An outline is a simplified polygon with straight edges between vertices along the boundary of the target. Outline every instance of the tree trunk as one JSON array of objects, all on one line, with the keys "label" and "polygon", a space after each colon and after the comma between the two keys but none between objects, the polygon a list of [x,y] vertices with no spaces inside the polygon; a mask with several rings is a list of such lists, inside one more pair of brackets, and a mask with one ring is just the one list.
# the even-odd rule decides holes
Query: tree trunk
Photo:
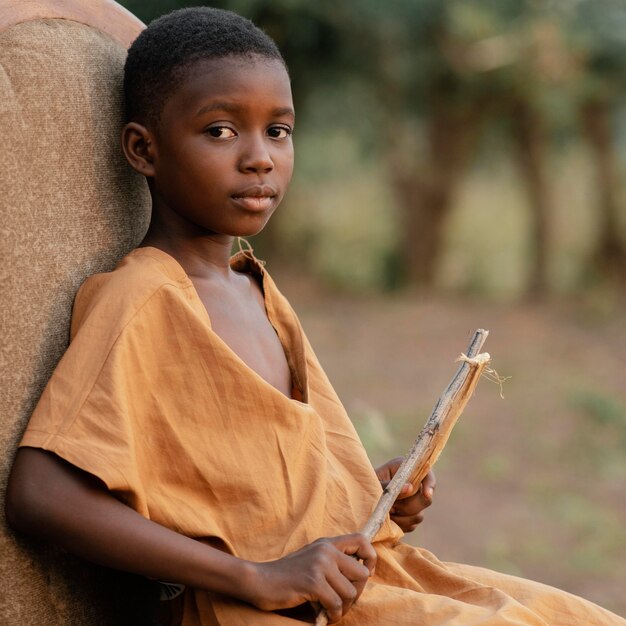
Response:
[{"label": "tree trunk", "polygon": [[547,137],[543,117],[527,102],[520,100],[514,104],[512,112],[513,136],[516,145],[520,169],[528,193],[532,218],[532,237],[533,247],[528,287],[529,295],[534,296],[544,295],[547,289],[547,274],[548,244],[550,237],[550,222],[549,217],[551,204],[548,180],[546,173],[547,161]]},{"label": "tree trunk", "polygon": [[454,197],[472,151],[475,146],[484,116],[484,107],[478,102],[460,109],[444,102],[438,102],[432,108],[433,113],[426,121],[427,144],[425,161],[420,165],[416,165],[415,155],[397,150],[390,158],[392,183],[402,212],[403,226],[401,249],[405,278],[411,283],[423,287],[432,286],[441,254],[446,221],[452,207]]},{"label": "tree trunk", "polygon": [[596,169],[597,200],[600,213],[600,222],[599,235],[594,256],[594,262],[599,270],[614,279],[626,281],[626,246],[620,235],[620,228],[618,216],[620,208],[619,197],[619,179],[618,164],[611,125],[611,112],[609,103],[603,100],[592,100],[583,105],[580,113],[583,130],[592,152]]}]

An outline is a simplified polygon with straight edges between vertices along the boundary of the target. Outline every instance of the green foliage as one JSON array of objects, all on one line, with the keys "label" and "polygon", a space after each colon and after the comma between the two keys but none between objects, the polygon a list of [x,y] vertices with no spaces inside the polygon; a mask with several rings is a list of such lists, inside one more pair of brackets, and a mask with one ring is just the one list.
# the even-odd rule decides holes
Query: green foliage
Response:
[{"label": "green foliage", "polygon": [[591,390],[579,390],[571,394],[570,405],[587,418],[590,429],[602,429],[609,433],[614,444],[621,445],[623,450],[626,450],[626,406],[622,400],[610,395]]},{"label": "green foliage", "polygon": [[[579,133],[579,107],[590,98],[608,100],[617,111],[626,90],[626,2],[622,0],[420,0],[318,0],[214,0],[213,6],[234,10],[256,22],[276,40],[290,67],[298,117],[296,134],[298,161],[290,214],[300,214],[278,228],[286,250],[305,251],[309,265],[331,280],[356,286],[388,288],[399,283],[403,272],[401,243],[405,210],[391,182],[392,154],[418,176],[431,170],[428,122],[441,109],[463,111],[483,102],[489,128],[497,130],[498,144],[489,154],[485,168],[494,168],[509,145],[505,140],[514,101],[522,100],[541,113],[553,145],[564,145]],[[489,183],[481,185],[482,199],[466,198],[459,202],[446,236],[448,244],[439,273],[447,287],[512,294],[521,292],[534,243],[529,237],[527,203],[519,181],[487,177]],[[554,283],[569,288],[590,274],[581,269],[596,233],[574,199],[579,227],[567,223],[566,232],[585,233],[586,240],[556,250],[549,269]],[[202,4],[193,0],[121,0],[124,5],[146,22],[175,8]],[[477,217],[488,223],[487,245],[494,249],[473,254],[471,242],[462,243],[470,229],[458,226]],[[494,197],[503,204],[501,212],[487,215],[484,207],[461,216],[462,206],[494,207]],[[347,257],[356,261],[351,268],[341,261]],[[464,190],[477,188],[475,176]],[[582,199],[591,204],[591,192]],[[558,206],[553,220],[561,219]]]},{"label": "green foliage", "polygon": [[[594,501],[590,494],[580,494],[558,490],[546,490],[536,496],[536,505],[561,525],[572,548],[566,553],[565,560],[561,565],[566,570],[587,575],[606,575],[616,571],[621,566],[623,555],[623,527],[620,520],[610,507]],[[550,551],[546,550],[545,559],[549,558]]]}]

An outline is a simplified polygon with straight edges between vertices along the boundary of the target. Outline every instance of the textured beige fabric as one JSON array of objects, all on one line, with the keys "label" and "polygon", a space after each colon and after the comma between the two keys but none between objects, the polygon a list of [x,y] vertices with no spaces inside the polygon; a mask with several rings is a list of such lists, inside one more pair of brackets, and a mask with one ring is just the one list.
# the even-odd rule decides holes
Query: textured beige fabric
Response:
[{"label": "textured beige fabric", "polygon": [[[121,73],[126,50],[95,29],[66,20],[39,20],[20,24],[0,33],[0,222],[2,237],[0,264],[2,331],[0,413],[0,497],[3,501],[8,469],[26,422],[51,372],[68,343],[70,308],[77,288],[87,275],[110,268],[141,239],[148,222],[149,201],[144,181],[132,173],[120,154],[118,137],[121,123]],[[7,530],[2,511],[0,522],[0,624],[24,625],[142,624],[142,619],[129,616],[121,619],[115,608],[133,598],[126,594],[111,600],[112,579],[117,577],[50,550],[45,556],[42,548]]]}]

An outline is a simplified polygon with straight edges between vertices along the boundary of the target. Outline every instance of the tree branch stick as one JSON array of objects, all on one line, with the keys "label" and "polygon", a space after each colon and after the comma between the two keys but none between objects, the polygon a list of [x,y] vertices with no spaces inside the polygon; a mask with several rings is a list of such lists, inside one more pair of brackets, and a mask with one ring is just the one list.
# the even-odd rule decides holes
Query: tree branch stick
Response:
[{"label": "tree branch stick", "polygon": [[[489,353],[479,353],[488,335],[488,330],[479,329],[475,333],[469,345],[467,352],[457,359],[461,365],[450,383],[438,400],[431,414],[393,478],[385,488],[374,510],[361,532],[372,542],[386,519],[404,484],[409,482],[418,488],[429,470],[434,465],[445,445],[453,427],[473,393],[484,369],[490,361]],[[325,626],[328,622],[326,611],[322,610],[317,617],[315,626]]]}]

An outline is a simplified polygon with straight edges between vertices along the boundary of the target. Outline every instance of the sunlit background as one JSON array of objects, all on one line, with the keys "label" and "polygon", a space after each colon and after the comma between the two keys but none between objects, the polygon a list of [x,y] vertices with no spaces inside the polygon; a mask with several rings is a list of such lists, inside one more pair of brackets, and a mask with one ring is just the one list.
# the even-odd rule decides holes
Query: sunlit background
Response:
[{"label": "sunlit background", "polygon": [[[425,546],[445,560],[469,562],[558,585],[626,616],[626,123],[626,0],[233,0],[212,3],[251,18],[276,40],[290,67],[298,118],[296,132],[297,169],[290,193],[269,228],[252,243],[301,316],[305,328],[376,463],[405,452],[455,370],[453,362],[478,326],[491,329],[487,348],[500,375],[511,376],[502,389],[485,381],[455,430],[438,466],[437,501],[411,542]],[[121,3],[146,22],[172,9],[199,3],[149,0],[126,0]]]}]

